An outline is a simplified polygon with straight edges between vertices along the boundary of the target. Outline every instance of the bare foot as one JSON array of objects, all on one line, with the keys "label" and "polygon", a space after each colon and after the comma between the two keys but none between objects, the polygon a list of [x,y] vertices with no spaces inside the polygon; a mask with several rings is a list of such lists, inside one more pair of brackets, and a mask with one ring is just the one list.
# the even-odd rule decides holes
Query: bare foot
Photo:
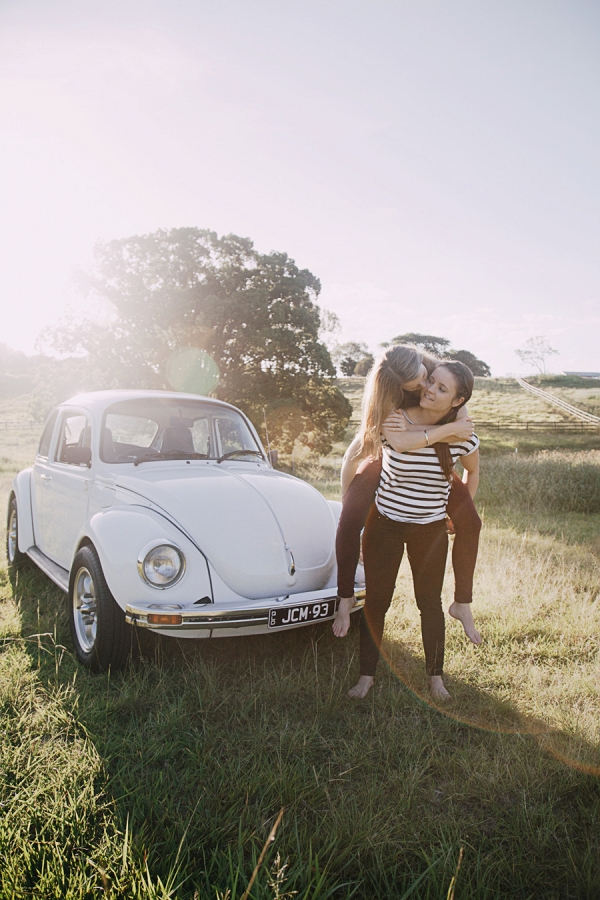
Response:
[{"label": "bare foot", "polygon": [[348,696],[354,699],[364,699],[373,685],[374,683],[374,677],[372,676],[361,675],[356,685],[348,691]]},{"label": "bare foot", "polygon": [[433,698],[440,701],[447,701],[451,699],[451,696],[446,689],[444,685],[442,676],[429,676],[428,679],[430,691]]},{"label": "bare foot", "polygon": [[467,603],[457,603],[456,601],[451,604],[448,611],[450,615],[462,623],[465,633],[474,645],[478,645],[482,642],[482,638],[480,634],[475,628],[471,609],[471,604]]},{"label": "bare foot", "polygon": [[349,598],[340,598],[338,608],[332,627],[334,635],[341,638],[346,636],[350,627],[350,612],[356,603],[356,596]]}]

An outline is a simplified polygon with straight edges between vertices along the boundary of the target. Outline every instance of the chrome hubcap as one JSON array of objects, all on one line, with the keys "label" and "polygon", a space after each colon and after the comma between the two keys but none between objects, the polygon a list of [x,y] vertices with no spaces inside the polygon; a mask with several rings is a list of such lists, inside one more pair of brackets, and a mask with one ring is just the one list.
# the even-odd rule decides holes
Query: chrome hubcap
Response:
[{"label": "chrome hubcap", "polygon": [[97,609],[95,588],[92,576],[85,566],[78,570],[74,580],[73,597],[73,611],[75,628],[81,648],[86,652],[90,652],[94,647],[96,639],[97,625]]},{"label": "chrome hubcap", "polygon": [[7,534],[8,532],[7,548],[8,562],[12,564],[14,561],[16,556],[18,544],[17,527],[17,511],[13,508],[10,512],[8,527]]}]

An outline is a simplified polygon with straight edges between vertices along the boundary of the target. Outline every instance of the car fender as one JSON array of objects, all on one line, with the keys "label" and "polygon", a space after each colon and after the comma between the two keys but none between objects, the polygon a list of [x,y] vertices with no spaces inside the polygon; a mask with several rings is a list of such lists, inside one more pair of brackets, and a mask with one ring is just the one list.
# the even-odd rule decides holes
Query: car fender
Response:
[{"label": "car fender", "polygon": [[34,536],[32,515],[31,490],[32,468],[27,468],[18,473],[13,481],[12,486],[11,497],[14,493],[17,502],[18,518],[18,548],[20,552],[24,553],[34,545]]},{"label": "car fender", "polygon": [[[177,603],[188,604],[204,598],[214,601],[207,560],[198,548],[166,518],[147,508],[125,509],[118,507],[95,513],[82,531],[77,542],[78,546],[91,542],[97,551],[108,587],[118,604],[124,609],[128,602],[143,601],[162,603]],[[168,588],[155,588],[145,582],[138,571],[138,559],[146,547],[157,542],[174,544],[182,551],[185,558],[185,572],[176,584]]]}]

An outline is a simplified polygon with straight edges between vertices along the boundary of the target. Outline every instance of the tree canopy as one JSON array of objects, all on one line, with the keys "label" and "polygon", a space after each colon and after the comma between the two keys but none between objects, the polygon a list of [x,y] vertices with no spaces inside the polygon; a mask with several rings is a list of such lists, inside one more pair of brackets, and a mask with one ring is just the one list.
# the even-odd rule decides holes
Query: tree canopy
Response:
[{"label": "tree canopy", "polygon": [[450,346],[450,341],[444,338],[431,335],[416,333],[406,333],[393,338],[380,346],[386,347],[398,344],[412,344],[423,349],[425,351],[441,357]]},{"label": "tree canopy", "polygon": [[[264,415],[287,408],[286,427],[279,430],[319,452],[326,452],[333,441],[342,438],[352,407],[334,384],[335,369],[326,346],[320,340],[321,317],[317,301],[321,283],[309,270],[302,270],[284,253],[259,254],[249,239],[231,235],[220,237],[212,231],[193,228],[181,228],[97,244],[92,269],[78,274],[78,287],[94,304],[108,306],[111,314],[103,324],[96,317],[70,322],[46,333],[45,338],[59,352],[86,356],[97,387],[180,388],[168,380],[183,369],[177,364],[182,352],[192,350],[210,360],[213,394],[244,409],[260,428]],[[295,416],[302,426],[301,431],[287,421]],[[190,354],[183,367],[189,375]]]},{"label": "tree canopy", "polygon": [[490,366],[482,360],[477,358],[471,351],[452,349],[450,340],[440,337],[416,333],[407,333],[395,337],[389,342],[382,343],[381,347],[389,347],[395,344],[411,344],[441,359],[456,359],[467,365],[476,376],[491,376]]},{"label": "tree canopy", "polygon": [[487,377],[491,376],[491,370],[488,364],[477,358],[472,352],[465,350],[450,350],[444,353],[442,358],[449,358],[461,361],[471,369],[474,376],[483,376]]}]

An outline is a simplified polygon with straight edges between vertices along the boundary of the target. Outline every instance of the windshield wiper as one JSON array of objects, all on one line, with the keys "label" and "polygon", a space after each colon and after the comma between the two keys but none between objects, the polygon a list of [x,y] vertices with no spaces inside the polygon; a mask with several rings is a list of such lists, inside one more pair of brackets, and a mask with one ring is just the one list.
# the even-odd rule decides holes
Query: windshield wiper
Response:
[{"label": "windshield wiper", "polygon": [[134,461],[134,466],[137,466],[142,463],[147,461],[164,460],[172,460],[203,459],[209,459],[208,455],[195,452],[188,452],[180,450],[172,450],[164,452],[158,451],[139,458]]},{"label": "windshield wiper", "polygon": [[225,460],[236,456],[241,454],[246,455],[250,454],[260,456],[262,459],[263,455],[262,452],[257,450],[249,449],[238,449],[227,452],[217,459],[217,463],[220,463]]}]

